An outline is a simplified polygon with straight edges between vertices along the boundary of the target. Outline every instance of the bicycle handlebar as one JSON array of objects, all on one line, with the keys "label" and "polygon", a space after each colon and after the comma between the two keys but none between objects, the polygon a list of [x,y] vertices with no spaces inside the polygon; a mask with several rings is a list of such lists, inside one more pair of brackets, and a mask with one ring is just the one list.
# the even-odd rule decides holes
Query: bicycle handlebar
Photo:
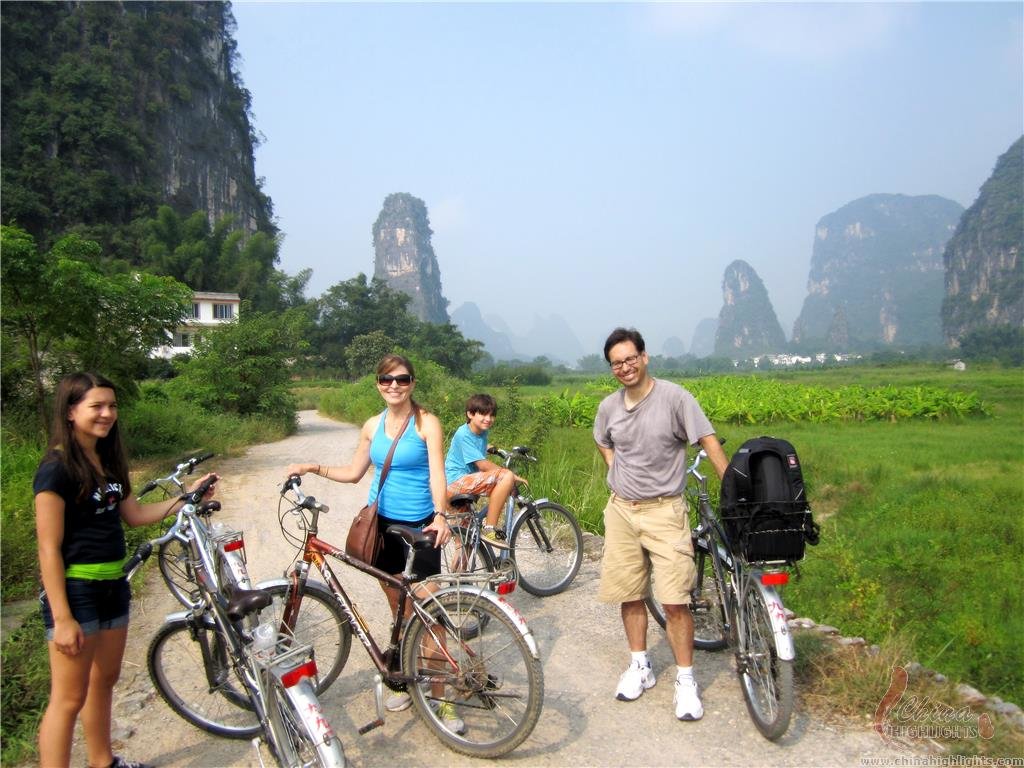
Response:
[{"label": "bicycle handlebar", "polygon": [[515,446],[507,451],[495,446],[488,446],[487,453],[493,455],[497,455],[505,460],[505,466],[508,467],[513,459],[521,459],[536,462],[537,458],[530,453],[530,448],[523,446]]},{"label": "bicycle handlebar", "polygon": [[176,464],[174,471],[167,476],[150,480],[137,492],[137,497],[141,498],[152,491],[161,486],[162,483],[173,483],[179,490],[183,490],[183,485],[178,477],[181,475],[191,475],[196,466],[215,456],[215,453],[209,452],[182,460],[180,463]]},{"label": "bicycle handlebar", "polygon": [[318,502],[315,497],[303,493],[300,488],[301,482],[301,477],[297,475],[293,475],[283,484],[280,493],[283,498],[288,491],[293,491],[296,498],[295,509],[301,508],[324,513],[329,512],[329,506]]},{"label": "bicycle handlebar", "polygon": [[179,496],[178,501],[184,502],[177,512],[175,521],[165,534],[152,540],[144,542],[137,547],[135,553],[122,565],[122,571],[130,579],[141,564],[151,556],[153,549],[166,543],[177,536],[185,517],[195,514],[202,513],[203,509],[214,511],[220,507],[219,502],[213,501],[203,504],[202,500],[207,491],[220,479],[217,475],[211,475],[192,491]]}]

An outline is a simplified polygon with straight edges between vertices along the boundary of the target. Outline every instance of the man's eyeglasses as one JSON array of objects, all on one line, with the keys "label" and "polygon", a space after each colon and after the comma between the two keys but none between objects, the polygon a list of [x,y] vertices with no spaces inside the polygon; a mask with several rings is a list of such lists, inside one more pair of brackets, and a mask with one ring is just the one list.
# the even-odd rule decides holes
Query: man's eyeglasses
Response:
[{"label": "man's eyeglasses", "polygon": [[377,376],[377,381],[378,385],[385,387],[389,386],[393,383],[403,387],[411,385],[413,380],[413,376],[409,374],[404,374],[396,375],[386,374]]},{"label": "man's eyeglasses", "polygon": [[629,366],[630,368],[635,367],[641,357],[640,353],[626,357],[623,360],[611,362],[610,365],[611,370],[616,372],[622,370],[625,366]]}]

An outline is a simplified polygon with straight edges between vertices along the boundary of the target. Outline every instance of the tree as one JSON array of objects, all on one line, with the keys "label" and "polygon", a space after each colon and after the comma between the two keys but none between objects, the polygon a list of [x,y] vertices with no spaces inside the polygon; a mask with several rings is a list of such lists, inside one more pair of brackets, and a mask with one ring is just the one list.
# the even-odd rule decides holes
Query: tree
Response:
[{"label": "tree", "polygon": [[295,403],[287,387],[290,376],[289,360],[305,351],[309,320],[301,310],[290,310],[281,314],[260,313],[244,308],[237,321],[204,333],[190,358],[175,363],[180,374],[166,386],[183,399],[190,400],[210,411],[225,411],[242,415],[262,414],[276,419],[294,420]]},{"label": "tree", "polygon": [[406,312],[410,297],[392,290],[378,277],[369,282],[362,272],[354,278],[334,285],[317,300],[317,322],[316,343],[319,353],[327,365],[344,370],[346,366],[345,350],[355,337],[378,331],[402,345],[408,339],[415,319]]},{"label": "tree", "polygon": [[279,256],[276,237],[260,231],[247,238],[243,231],[235,228],[231,217],[224,217],[211,228],[205,213],[200,211],[183,218],[168,206],[160,206],[155,217],[142,223],[143,234],[138,265],[159,273],[172,276],[198,291],[235,291],[244,299],[250,300],[257,311],[280,310],[292,305],[299,299],[311,272],[306,270],[294,279],[274,269]]},{"label": "tree", "polygon": [[366,334],[355,337],[345,350],[345,356],[348,370],[354,378],[374,371],[379,361],[387,354],[397,351],[397,343],[382,331],[377,330]]},{"label": "tree", "polygon": [[159,346],[182,320],[191,298],[191,290],[173,279],[142,273],[105,274],[99,270],[100,245],[74,234],[63,238],[48,252],[39,254],[33,237],[17,227],[2,227],[2,276],[4,399],[8,400],[11,371],[28,368],[32,381],[32,399],[41,424],[46,424],[44,379],[72,369],[100,370],[128,392],[134,392],[134,377],[154,347]]},{"label": "tree", "polygon": [[608,365],[601,354],[592,353],[581,357],[577,362],[577,366],[580,371],[591,373],[606,373],[608,369]]},{"label": "tree", "polygon": [[484,344],[476,340],[467,340],[452,323],[440,324],[417,322],[418,326],[410,345],[417,354],[427,358],[440,365],[453,375],[462,378],[468,378],[472,371],[473,365],[480,356]]}]

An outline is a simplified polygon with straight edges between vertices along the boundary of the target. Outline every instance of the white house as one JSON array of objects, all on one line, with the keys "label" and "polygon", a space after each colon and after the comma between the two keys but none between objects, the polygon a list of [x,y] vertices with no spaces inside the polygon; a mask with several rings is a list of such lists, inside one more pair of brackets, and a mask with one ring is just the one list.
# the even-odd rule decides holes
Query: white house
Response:
[{"label": "white house", "polygon": [[235,320],[239,315],[240,298],[238,294],[213,292],[194,292],[191,308],[184,323],[174,333],[170,344],[159,347],[152,352],[152,356],[169,359],[175,355],[190,353],[204,329],[212,328]]}]

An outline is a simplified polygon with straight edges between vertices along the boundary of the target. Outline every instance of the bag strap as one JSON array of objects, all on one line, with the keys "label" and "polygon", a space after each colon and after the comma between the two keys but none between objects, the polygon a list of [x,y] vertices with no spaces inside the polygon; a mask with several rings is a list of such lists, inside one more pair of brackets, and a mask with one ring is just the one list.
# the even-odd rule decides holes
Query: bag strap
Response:
[{"label": "bag strap", "polygon": [[[390,468],[391,462],[398,443],[412,418],[414,411],[410,411],[409,415],[407,416],[393,442],[382,466],[381,472],[378,484],[377,497],[379,499],[380,492]],[[386,420],[386,412],[381,417]]]}]

